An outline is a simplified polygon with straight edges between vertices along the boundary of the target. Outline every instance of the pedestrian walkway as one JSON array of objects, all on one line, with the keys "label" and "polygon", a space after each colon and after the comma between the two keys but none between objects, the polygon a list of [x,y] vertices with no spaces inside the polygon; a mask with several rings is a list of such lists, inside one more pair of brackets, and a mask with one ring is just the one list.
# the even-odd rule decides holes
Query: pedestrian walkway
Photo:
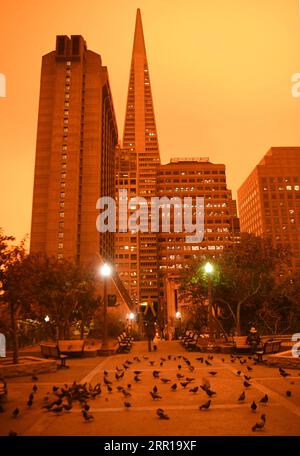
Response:
[{"label": "pedestrian walkway", "polygon": [[[0,435],[6,435],[11,429],[22,435],[103,435],[110,436],[127,435],[177,436],[194,435],[253,435],[252,426],[259,422],[262,414],[266,414],[266,423],[259,435],[300,435],[300,381],[299,370],[288,371],[291,375],[283,379],[277,368],[270,368],[264,365],[255,365],[253,361],[246,356],[241,359],[227,355],[214,355],[186,352],[178,341],[161,341],[158,345],[158,351],[149,353],[147,349],[147,341],[134,342],[132,351],[128,354],[121,354],[104,358],[70,359],[70,369],[51,374],[40,375],[37,383],[38,389],[31,409],[26,405],[33,383],[31,378],[20,378],[9,381],[9,398],[5,408],[5,412],[0,414]],[[95,385],[100,382],[102,391],[100,396],[88,402],[93,420],[84,422],[79,404],[74,402],[72,410],[57,415],[42,408],[43,398],[47,392],[51,392],[53,385],[62,386],[65,382],[69,385],[74,381]],[[161,407],[169,417],[168,421],[160,419],[155,411]],[[217,392],[210,398],[200,385],[209,384],[210,391]],[[17,406],[20,410],[20,416],[16,419],[11,418],[11,413]],[[199,410],[199,406],[207,404],[208,400],[212,400],[208,409]],[[267,404],[259,402],[266,394],[268,398]],[[124,376],[117,381],[116,373],[124,372]],[[245,401],[237,401],[244,390]],[[149,394],[157,389],[158,398]],[[110,382],[109,387],[104,384],[104,377]],[[257,407],[255,412],[251,408],[253,401]],[[287,391],[291,392],[290,396],[285,395]]]}]

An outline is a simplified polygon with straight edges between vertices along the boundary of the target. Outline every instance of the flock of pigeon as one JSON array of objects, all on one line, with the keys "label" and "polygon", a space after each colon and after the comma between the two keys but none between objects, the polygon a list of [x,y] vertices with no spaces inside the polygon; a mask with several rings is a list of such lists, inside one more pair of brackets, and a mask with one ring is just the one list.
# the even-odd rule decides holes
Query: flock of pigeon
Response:
[{"label": "flock of pigeon", "polygon": [[[159,391],[159,384],[169,385],[171,393],[187,389],[193,396],[202,391],[206,394],[207,400],[199,405],[199,411],[207,411],[213,408],[213,400],[217,393],[211,389],[211,385],[208,378],[203,377],[201,385],[196,385],[196,379],[194,375],[195,367],[187,357],[182,355],[169,355],[161,358],[156,361],[150,360],[148,356],[141,357],[136,356],[131,360],[127,359],[123,364],[116,366],[115,371],[109,371],[103,370],[103,378],[94,386],[90,383],[81,384],[74,381],[71,385],[55,386],[43,398],[42,410],[57,416],[71,412],[76,402],[79,405],[84,422],[92,422],[94,418],[90,411],[90,402],[95,400],[104,393],[118,392],[123,399],[124,408],[129,410],[132,406],[131,398],[135,389],[135,385],[143,381],[143,370],[135,368],[142,360],[155,369],[151,372],[155,384],[149,393],[154,402],[164,399]],[[251,372],[253,368],[248,363],[248,359],[252,359],[251,355],[247,357],[236,355],[231,355],[230,362],[240,364],[239,369],[235,372],[237,376],[241,377],[243,386],[241,393],[237,399],[237,403],[246,403],[246,392],[251,386]],[[15,408],[12,412],[12,418],[17,419],[32,408],[37,396],[38,387],[35,382],[24,406]],[[195,361],[208,368],[208,376],[213,377],[218,376],[218,371],[213,369],[214,355],[210,354],[206,356],[196,357]],[[176,378],[169,378],[161,376],[161,370],[168,361],[178,361]],[[258,421],[253,424],[252,431],[264,431],[266,423],[266,415],[264,412]],[[266,394],[255,403],[254,399],[249,407],[252,412],[257,412],[258,405],[265,405],[269,402],[269,398]],[[161,408],[157,408],[156,415],[160,420],[170,420],[169,415]],[[279,368],[279,374],[284,378],[292,375],[282,368]],[[292,391],[286,390],[286,397],[292,397]],[[14,431],[10,431],[9,435],[14,437],[18,434]],[[4,408],[0,403],[0,413],[5,412]],[[38,377],[33,376],[32,380],[38,383]],[[128,383],[128,378],[131,373],[132,383]],[[184,370],[189,372],[188,376],[184,374]],[[105,400],[108,401],[108,396],[105,394]],[[225,363],[225,359],[221,358],[222,363]],[[126,382],[126,386],[120,384]]]}]

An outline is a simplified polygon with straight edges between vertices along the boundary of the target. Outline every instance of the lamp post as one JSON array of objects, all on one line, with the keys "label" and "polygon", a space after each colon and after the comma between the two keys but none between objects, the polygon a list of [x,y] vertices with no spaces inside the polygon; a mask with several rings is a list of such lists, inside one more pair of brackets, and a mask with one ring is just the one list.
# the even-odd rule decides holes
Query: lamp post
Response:
[{"label": "lamp post", "polygon": [[102,351],[104,352],[108,350],[108,337],[107,316],[108,299],[107,290],[107,285],[108,279],[111,275],[112,273],[112,269],[110,265],[106,263],[104,263],[100,268],[99,273],[100,271],[100,274],[103,279],[103,338],[101,350]]},{"label": "lamp post", "polygon": [[181,312],[179,311],[177,311],[175,315],[176,319],[179,320],[179,338],[180,338],[182,334],[181,335],[182,330],[181,325]]},{"label": "lamp post", "polygon": [[205,265],[204,269],[208,279],[208,320],[209,334],[209,338],[212,340],[214,336],[213,331],[213,326],[212,305],[212,286],[211,275],[213,271],[213,265],[209,262],[208,261]]}]

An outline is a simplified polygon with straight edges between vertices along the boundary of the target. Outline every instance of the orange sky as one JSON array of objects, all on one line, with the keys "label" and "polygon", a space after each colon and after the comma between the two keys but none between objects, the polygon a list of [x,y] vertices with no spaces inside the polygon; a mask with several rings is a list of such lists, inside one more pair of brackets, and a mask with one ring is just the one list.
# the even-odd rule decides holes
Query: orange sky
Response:
[{"label": "orange sky", "polygon": [[136,8],[141,8],[158,131],[162,162],[167,162],[173,156],[209,156],[212,161],[226,163],[228,182],[234,193],[270,146],[285,146],[300,145],[300,98],[291,97],[291,75],[300,71],[300,19],[297,0],[73,0],[7,0],[0,3],[0,72],[7,76],[7,98],[0,98],[0,224],[7,234],[13,234],[19,239],[30,230],[34,162],[41,56],[54,48],[56,34],[82,34],[86,40],[89,49],[101,54],[104,65],[108,67],[120,135],[122,135]]}]

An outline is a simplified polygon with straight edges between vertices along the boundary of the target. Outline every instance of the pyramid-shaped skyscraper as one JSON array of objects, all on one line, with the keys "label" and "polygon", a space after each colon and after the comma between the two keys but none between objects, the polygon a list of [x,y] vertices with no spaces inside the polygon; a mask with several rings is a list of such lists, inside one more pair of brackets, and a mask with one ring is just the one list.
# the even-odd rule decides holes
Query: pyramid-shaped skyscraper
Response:
[{"label": "pyramid-shaped skyscraper", "polygon": [[[126,190],[128,198],[143,197],[149,202],[150,198],[157,195],[156,190],[156,172],[160,162],[159,148],[148,65],[140,10],[138,8],[137,12],[127,100],[123,140],[122,144],[117,152],[116,173],[117,177],[117,190]],[[150,231],[150,224],[151,218],[147,216],[147,226],[144,231],[117,233],[116,238],[116,267],[125,286],[128,290],[133,300],[138,304],[145,302],[155,304],[158,300],[157,234]],[[127,217],[131,215],[136,209],[133,205],[132,210],[128,210]]]}]

